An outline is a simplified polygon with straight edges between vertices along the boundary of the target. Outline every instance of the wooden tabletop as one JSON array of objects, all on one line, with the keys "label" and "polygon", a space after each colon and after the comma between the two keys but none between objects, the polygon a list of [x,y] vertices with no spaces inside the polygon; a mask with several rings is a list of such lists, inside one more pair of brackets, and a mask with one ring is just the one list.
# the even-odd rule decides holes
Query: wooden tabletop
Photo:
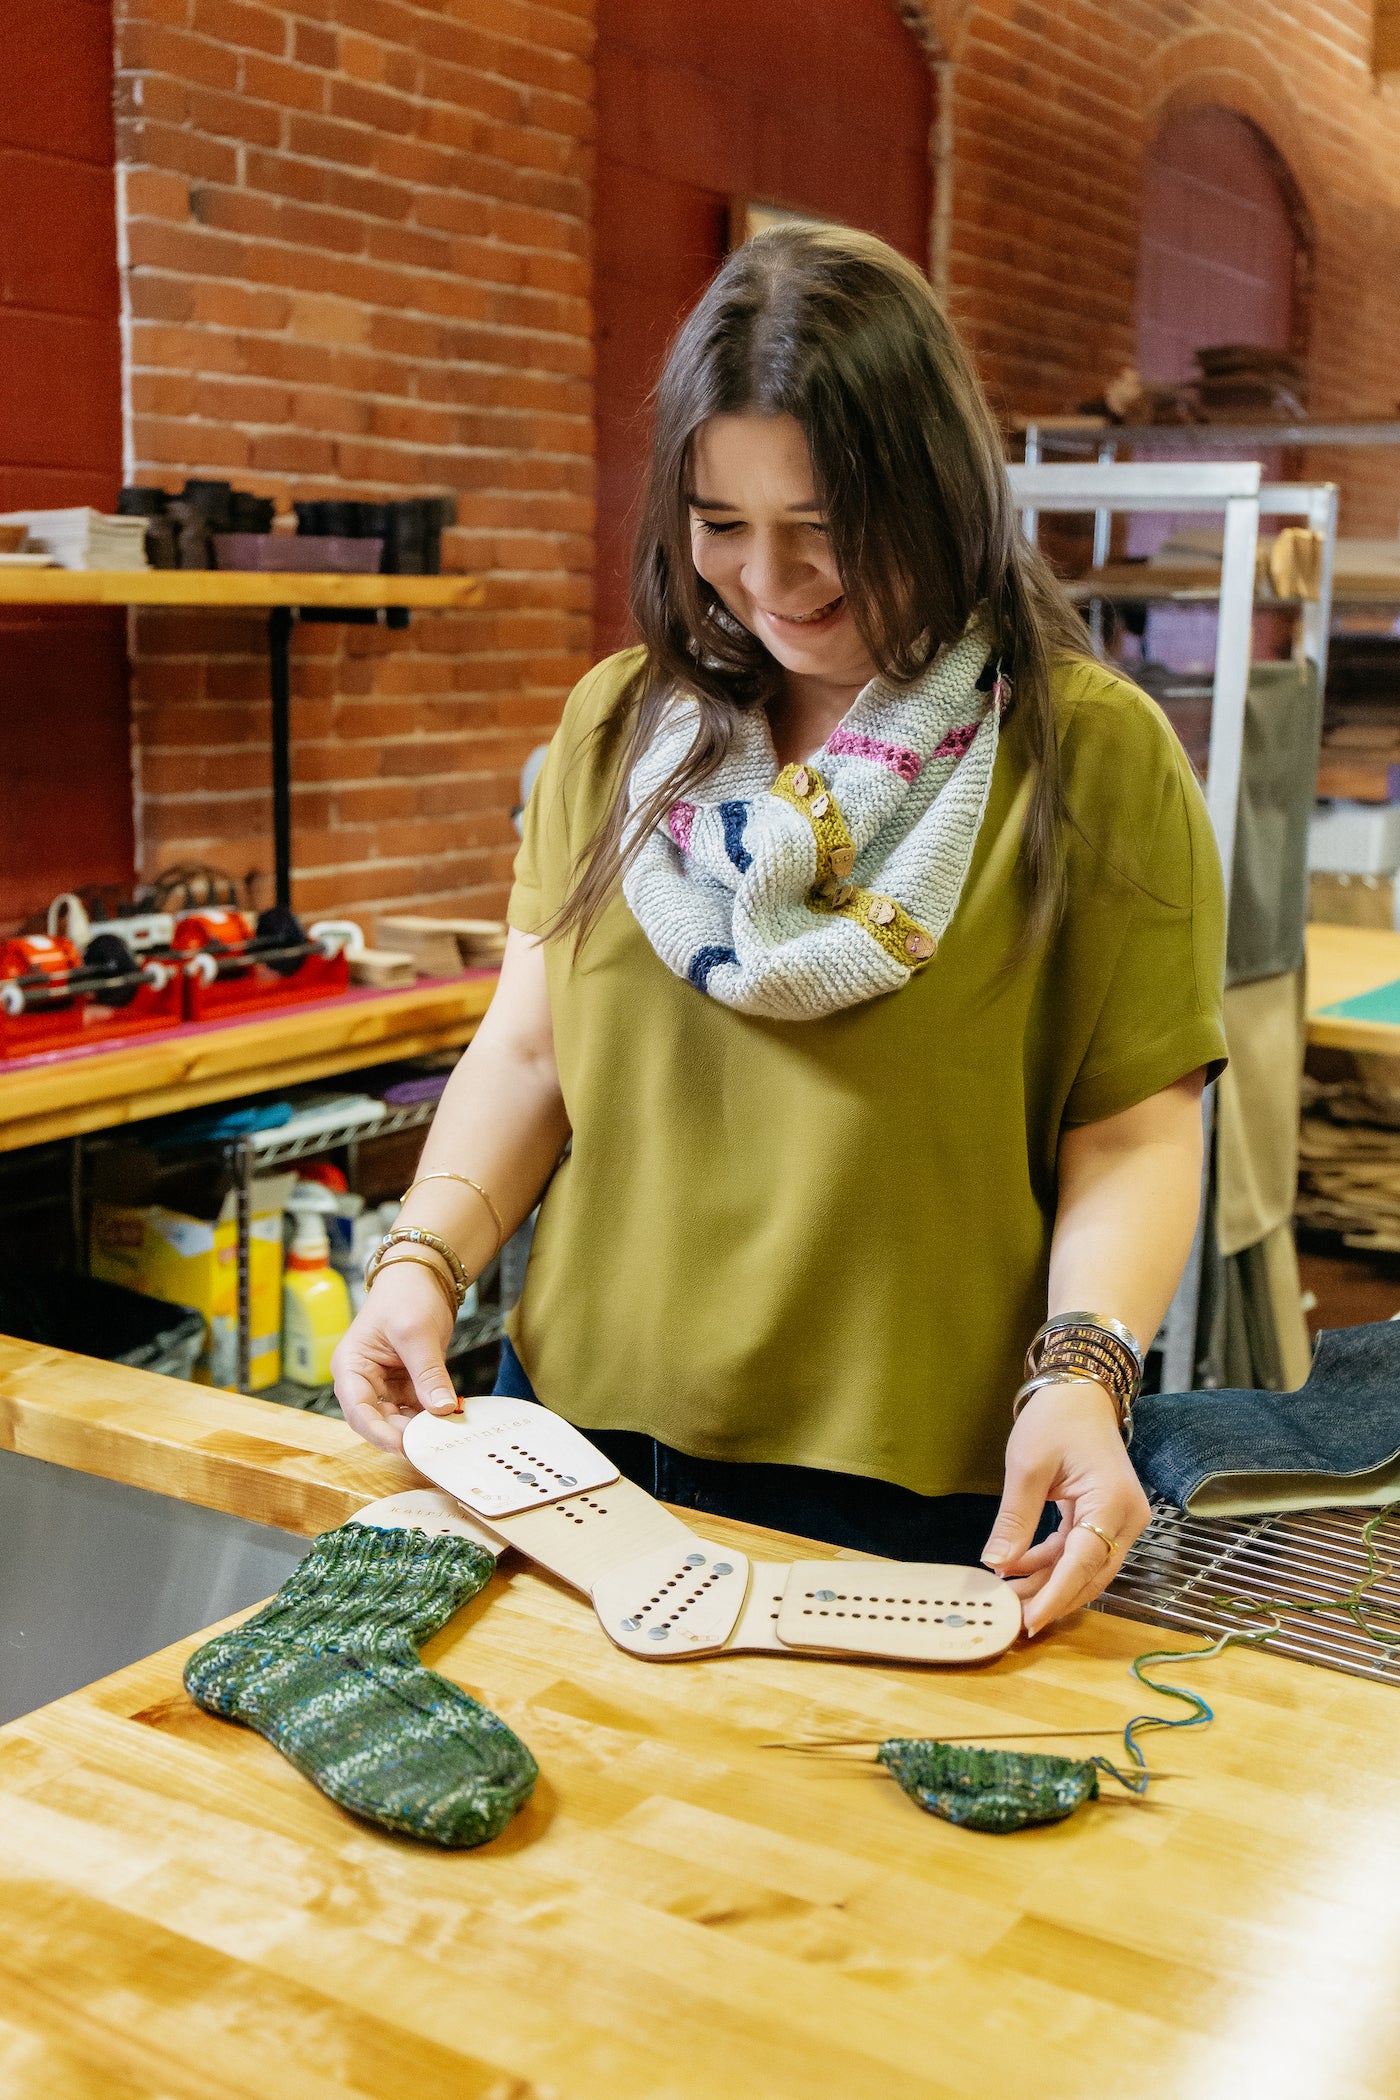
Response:
[{"label": "wooden tabletop", "polygon": [[405,1462],[375,1451],[337,1420],[0,1335],[0,1448],[311,1538],[343,1522],[365,1503],[411,1484],[415,1477]]},{"label": "wooden tabletop", "polygon": [[[829,1765],[761,1747],[803,1732],[989,1733],[1015,1727],[1114,1727],[1147,1704],[1126,1668],[1154,1631],[1095,1614],[981,1669],[943,1672],[754,1656],[652,1665],[611,1648],[585,1601],[512,1559],[427,1650],[427,1660],[499,1711],[533,1748],[543,1774],[532,1803],[493,1846],[447,1855],[360,1827],[326,1802],[259,1738],[195,1710],[179,1684],[187,1642],[0,1730],[0,2091],[24,2100],[284,2100],[926,2100],[1099,2100],[1125,2093],[1151,2100],[1390,2100],[1400,2086],[1400,1704],[1388,1689],[1269,1656],[1236,1652],[1190,1673],[1217,1707],[1212,1730],[1152,1745],[1164,1778],[1144,1804],[1107,1799],[1063,1825],[1002,1838],[960,1832],[922,1814],[878,1770]],[[139,1449],[142,1480],[199,1498],[236,1488],[244,1514],[277,1507],[304,1530],[398,1484],[403,1467],[354,1446],[347,1429],[250,1402],[7,1345],[0,1361],[0,1436],[66,1463],[60,1433],[102,1435],[103,1470]],[[771,1558],[790,1557],[795,1542],[704,1519],[700,1530]]]},{"label": "wooden tabletop", "polygon": [[1400,1056],[1400,1026],[1327,1015],[1319,1009],[1359,996],[1400,979],[1400,933],[1388,930],[1313,923],[1307,927],[1307,1040],[1320,1046]]},{"label": "wooden tabletop", "polygon": [[216,1023],[131,1039],[107,1049],[8,1066],[0,1060],[0,1151],[102,1129],[238,1097],[243,1094],[315,1080],[366,1065],[456,1047],[470,1040],[495,988],[496,972],[484,972],[448,982],[436,981],[405,990],[353,995],[234,1023]]}]

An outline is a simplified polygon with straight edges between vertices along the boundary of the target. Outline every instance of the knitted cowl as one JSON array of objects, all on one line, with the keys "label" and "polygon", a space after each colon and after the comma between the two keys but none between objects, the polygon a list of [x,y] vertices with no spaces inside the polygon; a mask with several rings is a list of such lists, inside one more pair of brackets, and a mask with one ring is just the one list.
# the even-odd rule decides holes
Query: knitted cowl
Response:
[{"label": "knitted cowl", "polygon": [[[899,989],[930,962],[959,902],[988,800],[1007,688],[976,621],[957,643],[941,651],[916,683],[901,689],[873,679],[811,761],[778,768],[766,716],[757,708],[741,716],[734,742],[701,801],[678,801],[645,842],[622,883],[626,901],[660,960],[699,991],[739,1011],[785,1020],[815,1019]],[[631,776],[628,805],[634,812],[690,749],[699,719],[695,701],[678,693]]]}]

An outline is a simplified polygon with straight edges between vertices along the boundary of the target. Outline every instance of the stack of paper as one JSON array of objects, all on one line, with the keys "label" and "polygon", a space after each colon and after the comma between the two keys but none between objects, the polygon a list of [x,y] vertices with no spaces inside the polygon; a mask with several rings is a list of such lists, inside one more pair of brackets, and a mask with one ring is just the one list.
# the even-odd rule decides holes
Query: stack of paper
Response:
[{"label": "stack of paper", "polygon": [[45,553],[60,567],[79,570],[141,570],[148,567],[145,549],[146,518],[106,515],[86,506],[62,509],[17,511],[0,515],[0,523],[22,524],[27,528],[29,548]]}]

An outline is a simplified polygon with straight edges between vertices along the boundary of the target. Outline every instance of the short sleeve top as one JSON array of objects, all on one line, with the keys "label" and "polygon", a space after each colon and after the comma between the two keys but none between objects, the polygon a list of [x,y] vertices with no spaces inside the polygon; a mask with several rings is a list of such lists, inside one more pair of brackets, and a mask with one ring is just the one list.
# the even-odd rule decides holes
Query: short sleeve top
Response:
[{"label": "short sleeve top", "polygon": [[[661,963],[619,894],[576,954],[571,935],[548,940],[545,951],[559,1075],[574,1137],[543,1202],[512,1338],[540,1398],[583,1428],[641,1430],[692,1456],[796,1464],[884,1479],[927,1494],[999,1491],[1010,1408],[1027,1342],[1044,1316],[1059,1140],[1063,1129],[1113,1116],[1198,1068],[1223,1066],[1224,908],[1218,854],[1199,788],[1167,719],[1139,689],[1101,665],[1065,659],[1052,678],[1067,810],[1065,910],[1053,934],[1028,951],[1021,828],[1031,782],[1014,707],[1003,730],[987,809],[962,898],[933,962],[899,991],[812,1021],[773,1021],[725,1008]],[[519,930],[541,931],[566,897],[574,866],[619,788],[617,744],[601,731],[638,656],[610,657],[576,688],[529,803],[508,917]]]}]

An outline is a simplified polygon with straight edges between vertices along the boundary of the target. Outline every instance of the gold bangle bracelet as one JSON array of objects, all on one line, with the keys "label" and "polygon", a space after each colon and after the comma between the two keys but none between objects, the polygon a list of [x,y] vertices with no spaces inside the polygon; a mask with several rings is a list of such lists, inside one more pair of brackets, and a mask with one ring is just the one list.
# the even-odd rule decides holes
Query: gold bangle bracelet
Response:
[{"label": "gold bangle bracelet", "polygon": [[458,1317],[459,1309],[453,1289],[444,1270],[429,1256],[396,1250],[396,1257],[387,1258],[376,1270],[376,1278],[389,1268],[409,1263],[424,1267],[434,1278],[442,1290],[447,1301],[454,1327]]},{"label": "gold bangle bracelet", "polygon": [[495,1203],[485,1188],[471,1177],[448,1170],[435,1170],[414,1181],[400,1200],[402,1205],[420,1187],[433,1180],[448,1179],[469,1187],[481,1200],[487,1209],[496,1233],[496,1246],[492,1253],[498,1253],[507,1236],[500,1214]]}]

